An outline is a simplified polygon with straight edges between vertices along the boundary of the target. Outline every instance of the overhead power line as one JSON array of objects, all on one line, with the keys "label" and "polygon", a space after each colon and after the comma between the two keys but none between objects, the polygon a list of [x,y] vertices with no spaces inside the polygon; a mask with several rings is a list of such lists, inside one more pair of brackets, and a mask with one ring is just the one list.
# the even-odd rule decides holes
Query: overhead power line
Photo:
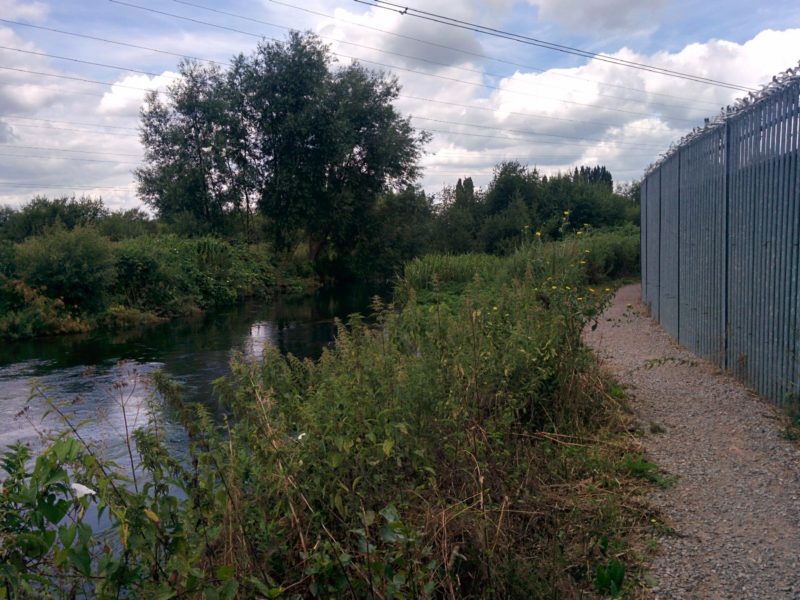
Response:
[{"label": "overhead power line", "polygon": [[133,48],[190,60],[213,63],[222,66],[227,66],[227,64],[209,59],[203,59],[192,56],[135,44],[79,33],[23,22],[0,18],[0,22],[18,26],[32,28],[50,32],[92,40],[119,46]]},{"label": "overhead power line", "polygon": [[[385,68],[402,71],[462,84],[477,87],[541,99],[550,99],[562,103],[640,116],[653,116],[652,114],[595,104],[585,103],[559,98],[536,95],[511,89],[505,87],[467,81],[434,73],[429,73],[405,67],[370,60],[337,52],[330,52],[335,56],[374,65]],[[107,0],[112,3],[172,18],[236,33],[260,39],[280,40],[248,31],[203,20],[167,12],[120,0]],[[670,116],[668,118],[689,123],[696,123],[697,119],[686,119]]]},{"label": "overhead power line", "polygon": [[[645,148],[661,148],[661,145],[624,142],[608,142],[604,140],[564,135],[543,133],[529,130],[509,129],[484,125],[424,117],[411,114],[412,118],[446,124],[480,128],[526,135],[534,135],[591,142],[608,143],[614,143],[621,146],[625,146]],[[46,76],[79,81],[85,83],[108,85],[122,85],[108,82],[56,74],[1,66],[0,69],[7,69]],[[63,127],[55,127],[49,126],[48,129],[61,129],[67,131],[76,131],[95,134],[134,137],[139,137],[134,134],[116,133],[105,131],[95,131],[84,129],[71,129]],[[536,140],[536,144],[555,144],[588,147],[584,144],[580,144],[542,140]],[[120,86],[138,90],[149,91],[145,88],[130,86]],[[36,125],[25,125],[25,127],[31,127],[40,128],[44,126]]]},{"label": "overhead power line", "polygon": [[[454,121],[421,116],[412,114],[411,117],[415,119],[429,121],[437,123],[471,127],[496,131],[513,133],[518,134],[531,135],[600,143],[614,143],[628,147],[651,148],[663,148],[662,144],[653,144],[629,142],[615,142],[612,140],[607,140],[564,135],[558,134],[549,134],[530,130],[526,130],[503,128],[478,124]],[[563,142],[535,140],[537,143],[544,144],[571,145],[579,145],[577,144],[566,144]],[[590,145],[586,145],[580,144],[581,147],[593,147]]]},{"label": "overhead power line", "polygon": [[[432,118],[411,114],[412,118],[446,124],[466,126],[527,135],[535,135],[545,137],[602,143],[606,141],[601,139],[538,132],[529,130],[508,129],[478,124],[459,122]],[[115,85],[136,90],[149,91],[148,89],[134,86],[128,86],[121,84],[57,74],[45,73],[9,67],[0,66],[0,69],[9,69],[33,74],[79,81],[86,83],[105,85]],[[119,136],[138,137],[134,134],[125,134],[50,126],[45,128]],[[663,145],[620,142],[616,144],[634,147],[651,148],[661,148]],[[42,128],[45,126],[29,125],[21,125],[25,127]],[[537,143],[546,144],[552,144],[557,143],[538,140]]]},{"label": "overhead power line", "polygon": [[[353,26],[377,32],[402,39],[416,42],[433,47],[448,50],[468,56],[521,68],[538,73],[547,73],[545,69],[481,53],[436,42],[346,19],[279,0],[268,0],[274,4],[340,22]],[[649,96],[655,96],[690,101],[694,104],[705,104],[711,106],[718,107],[718,103],[709,101],[646,90],[640,88],[577,76],[565,73],[548,73],[553,76],[596,84],[612,88],[616,88],[643,94]],[[174,3],[190,4],[181,0],[173,0]],[[189,4],[195,6],[199,5]]]},{"label": "overhead power line", "polygon": [[565,45],[497,29],[431,12],[425,11],[383,0],[352,0],[357,3],[390,11],[398,14],[417,18],[457,28],[547,49],[622,66],[646,71],[672,77],[744,92],[758,91],[752,87],[734,84],[714,79],[614,57],[610,55],[588,51]]},{"label": "overhead power line", "polygon": [[147,92],[154,91],[153,89],[134,86],[113,82],[103,81],[67,75],[50,73],[0,65],[0,69],[5,70],[30,74],[40,76],[56,78],[75,81],[84,83],[95,84]]},{"label": "overhead power line", "polygon": [[126,127],[103,124],[78,121],[71,121],[36,118],[10,114],[0,114],[0,118],[6,119],[31,121],[60,124],[81,125],[123,130],[138,131],[138,129],[134,127]]},{"label": "overhead power line", "polygon": [[96,134],[99,135],[110,135],[116,137],[138,137],[138,135],[107,131],[85,129],[69,128],[50,125],[17,124],[14,124],[14,127],[41,129],[65,131]]},{"label": "overhead power line", "polygon": [[[581,124],[600,125],[606,127],[620,127],[620,123],[613,123],[575,119],[517,111],[510,111],[501,109],[475,105],[409,95],[399,94],[399,98],[422,101],[444,105],[495,113],[501,113],[511,115],[537,118],[547,120],[560,121]],[[625,125],[630,129],[644,131],[653,131],[652,127],[644,127]]]},{"label": "overhead power line", "polygon": [[[84,60],[72,57],[68,57],[23,49],[0,45],[0,49],[55,59],[77,63],[131,72],[156,77],[164,75],[132,68]],[[172,80],[176,77],[166,76]]]},{"label": "overhead power line", "polygon": [[71,153],[90,154],[94,154],[110,156],[114,156],[133,157],[140,158],[142,154],[108,152],[104,151],[89,151],[78,149],[69,149],[54,147],[36,146],[0,143],[0,147],[8,147],[28,149],[65,152]]},{"label": "overhead power line", "polygon": [[134,165],[139,163],[132,162],[109,160],[93,159],[65,156],[46,156],[22,154],[0,153],[0,156],[4,157],[47,160],[61,160],[85,162],[114,164],[119,165]]},{"label": "overhead power line", "polygon": [[[438,104],[491,112],[502,112],[508,114],[581,124],[598,125],[606,127],[619,127],[619,124],[583,119],[577,119],[517,111],[508,111],[486,107],[403,94],[399,94],[400,98],[429,102]],[[0,19],[0,22],[5,22],[43,30],[56,32],[63,35],[92,39],[106,43],[130,46],[130,44],[113,40],[88,36],[75,32]],[[160,49],[133,45],[133,47],[180,57],[191,60],[213,64],[222,65],[223,63],[209,59],[165,51]],[[98,97],[104,97],[101,95],[82,92],[69,91],[70,94],[79,94]],[[647,131],[651,130],[650,128],[627,125],[629,129]],[[646,117],[656,117],[657,115],[642,113],[634,113]],[[465,82],[456,79],[446,78],[449,80],[474,85],[473,82]],[[416,73],[427,75],[433,75],[407,69],[403,69]],[[674,119],[687,122],[696,122],[689,119]],[[122,70],[128,70],[120,66],[113,67]],[[387,67],[381,63],[372,63]],[[95,80],[94,83],[104,83]],[[139,71],[131,69],[134,73]]]},{"label": "overhead power line", "polygon": [[77,185],[56,185],[35,183],[0,181],[0,187],[7,187],[54,189],[94,190],[98,189],[120,191],[132,191],[133,187],[109,186],[99,186]]},{"label": "overhead power line", "polygon": [[[500,73],[454,65],[424,57],[411,55],[372,46],[326,35],[318,34],[319,38],[347,45],[437,66],[450,69],[497,78],[505,78],[509,75]],[[185,0],[171,0],[175,3],[231,17],[238,19],[288,31],[293,29],[290,27],[258,19],[253,17],[211,7]],[[692,102],[692,106],[654,102],[650,105],[669,108],[692,109],[696,103],[694,99],[682,98]],[[596,96],[618,100],[629,100],[631,98],[604,93],[597,91]],[[435,45],[457,51],[457,49],[439,44]],[[544,83],[536,81],[533,85],[544,86]],[[543,69],[532,69],[543,74]],[[583,79],[583,81],[589,81],[596,84],[600,82]],[[717,103],[709,103],[716,107]]]}]

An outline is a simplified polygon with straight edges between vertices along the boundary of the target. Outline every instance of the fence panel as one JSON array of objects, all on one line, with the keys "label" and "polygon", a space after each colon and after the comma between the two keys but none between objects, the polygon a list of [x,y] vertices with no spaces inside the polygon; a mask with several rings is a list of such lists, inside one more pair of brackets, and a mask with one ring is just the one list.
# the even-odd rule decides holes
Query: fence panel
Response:
[{"label": "fence panel", "polygon": [[642,203],[645,207],[646,220],[645,225],[647,232],[645,237],[647,246],[645,255],[647,262],[645,266],[646,280],[646,294],[645,301],[650,306],[653,316],[658,319],[659,312],[660,242],[660,173],[655,173],[646,179],[644,189],[646,193]]},{"label": "fence panel", "polygon": [[642,184],[642,296],[654,316],[674,338],[696,353],[712,359],[778,405],[796,396],[800,367],[800,77],[795,69],[776,79],[763,91],[690,135],[647,173]]}]

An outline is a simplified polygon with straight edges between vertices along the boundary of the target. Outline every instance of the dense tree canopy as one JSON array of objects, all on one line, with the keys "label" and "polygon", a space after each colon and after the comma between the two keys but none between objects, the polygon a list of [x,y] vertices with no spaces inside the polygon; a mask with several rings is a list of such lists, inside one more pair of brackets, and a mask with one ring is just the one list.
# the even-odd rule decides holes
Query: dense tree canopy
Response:
[{"label": "dense tree canopy", "polygon": [[218,67],[186,62],[180,66],[181,79],[162,97],[150,95],[142,112],[142,136],[146,165],[136,172],[141,198],[163,218],[196,222],[199,230],[220,230],[225,219],[234,214],[249,224],[255,206],[264,215],[275,248],[288,249],[301,239],[307,240],[312,261],[329,251],[341,255],[352,240],[362,237],[376,225],[371,220],[382,194],[407,188],[417,178],[417,161],[427,135],[416,132],[392,105],[400,90],[396,80],[354,64],[334,68],[329,50],[312,34],[292,33],[286,42],[263,42],[251,56],[238,55],[224,74]]},{"label": "dense tree canopy", "polygon": [[558,238],[569,232],[590,227],[597,228],[638,222],[638,199],[633,198],[636,192],[622,194],[613,192],[613,180],[610,172],[603,166],[582,166],[566,173],[548,177],[540,175],[537,169],[513,161],[497,164],[492,179],[485,190],[476,190],[471,179],[459,180],[454,188],[445,189],[437,206],[432,243],[439,250],[456,253],[474,251],[504,254],[513,249],[522,240],[536,233],[548,238]]}]

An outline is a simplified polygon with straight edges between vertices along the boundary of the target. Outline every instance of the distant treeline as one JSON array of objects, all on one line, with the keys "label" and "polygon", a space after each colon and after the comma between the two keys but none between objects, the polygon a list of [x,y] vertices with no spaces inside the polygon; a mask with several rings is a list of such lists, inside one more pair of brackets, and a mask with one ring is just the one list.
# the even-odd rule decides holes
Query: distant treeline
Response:
[{"label": "distant treeline", "polygon": [[0,337],[13,338],[87,330],[98,324],[121,325],[161,319],[227,304],[247,296],[262,296],[283,288],[306,289],[315,281],[386,280],[396,275],[408,260],[432,252],[455,254],[475,251],[505,256],[529,238],[558,239],[575,232],[638,223],[639,206],[635,198],[613,192],[611,174],[603,167],[577,169],[571,173],[548,177],[512,161],[498,165],[487,190],[477,190],[469,177],[434,197],[411,185],[401,192],[388,191],[377,194],[369,209],[369,227],[353,236],[350,244],[331,244],[317,255],[299,238],[290,248],[274,244],[269,217],[254,213],[248,231],[237,229],[235,215],[212,225],[171,218],[155,218],[140,209],[109,211],[98,198],[38,197],[19,209],[0,208]]}]

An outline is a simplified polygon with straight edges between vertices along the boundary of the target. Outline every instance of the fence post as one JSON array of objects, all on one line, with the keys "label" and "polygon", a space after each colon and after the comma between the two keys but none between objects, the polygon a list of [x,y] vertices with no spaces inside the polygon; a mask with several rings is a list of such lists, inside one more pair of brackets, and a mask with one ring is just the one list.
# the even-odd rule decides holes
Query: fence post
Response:
[{"label": "fence post", "polygon": [[730,334],[729,311],[730,279],[730,247],[731,243],[730,234],[730,185],[731,163],[730,128],[730,119],[726,119],[723,155],[725,169],[724,184],[724,202],[725,218],[723,232],[725,240],[724,276],[723,299],[723,359],[722,364],[724,369],[729,370],[731,366],[729,358],[729,340]]}]

